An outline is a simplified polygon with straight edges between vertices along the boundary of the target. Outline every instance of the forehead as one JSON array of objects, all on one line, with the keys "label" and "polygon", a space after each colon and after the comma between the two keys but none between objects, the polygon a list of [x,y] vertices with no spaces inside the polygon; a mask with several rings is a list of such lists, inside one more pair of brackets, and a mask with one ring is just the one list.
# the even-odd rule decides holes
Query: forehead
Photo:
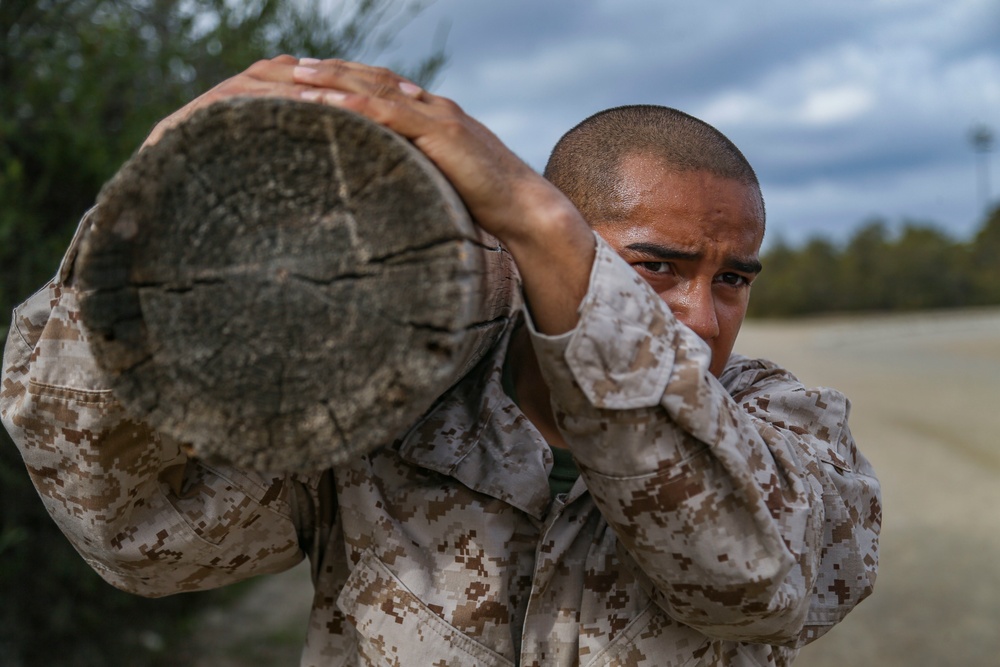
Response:
[{"label": "forehead", "polygon": [[684,250],[701,252],[707,249],[725,250],[730,254],[756,257],[763,238],[764,228],[764,212],[758,189],[734,179],[718,176],[706,171],[687,171],[670,168],[655,158],[642,155],[632,155],[624,159],[620,167],[614,194],[616,214],[612,220],[594,222],[602,236],[607,231],[618,237],[665,242]]}]

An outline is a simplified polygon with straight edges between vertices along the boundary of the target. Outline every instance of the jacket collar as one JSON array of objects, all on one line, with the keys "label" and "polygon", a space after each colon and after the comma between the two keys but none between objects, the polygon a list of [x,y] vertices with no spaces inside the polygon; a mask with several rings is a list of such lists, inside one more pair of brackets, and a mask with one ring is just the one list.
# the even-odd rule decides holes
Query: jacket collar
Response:
[{"label": "jacket collar", "polygon": [[548,475],[553,463],[550,448],[540,434],[502,389],[503,365],[516,319],[512,320],[491,352],[478,365],[453,387],[401,441],[398,453],[405,461],[452,477],[473,490],[501,500],[542,521],[550,504]]}]

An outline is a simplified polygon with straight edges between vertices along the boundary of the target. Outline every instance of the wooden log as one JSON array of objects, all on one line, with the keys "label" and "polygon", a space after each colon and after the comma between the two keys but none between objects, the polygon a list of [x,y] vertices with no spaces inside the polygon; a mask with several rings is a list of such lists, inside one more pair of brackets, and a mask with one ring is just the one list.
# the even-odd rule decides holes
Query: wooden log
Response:
[{"label": "wooden log", "polygon": [[104,188],[76,264],[83,320],[96,360],[113,377],[113,391],[132,416],[189,446],[195,456],[224,459],[257,470],[299,471],[320,469],[353,459],[402,435],[446,390],[482,358],[511,314],[514,274],[512,261],[496,240],[472,224],[460,199],[437,169],[407,140],[355,114],[319,105],[272,99],[239,99],[204,109],[132,158]]}]

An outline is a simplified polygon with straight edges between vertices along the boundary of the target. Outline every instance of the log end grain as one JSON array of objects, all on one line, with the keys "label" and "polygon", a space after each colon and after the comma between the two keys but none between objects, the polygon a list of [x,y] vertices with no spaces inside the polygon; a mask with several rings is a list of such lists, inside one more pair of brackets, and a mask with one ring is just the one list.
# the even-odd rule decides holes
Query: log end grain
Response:
[{"label": "log end grain", "polygon": [[112,377],[113,391],[131,415],[190,447],[197,456],[222,459],[257,470],[296,471],[321,469],[351,460],[401,435],[439,396],[486,353],[509,318],[514,280],[511,260],[497,242],[472,224],[459,198],[432,164],[403,138],[352,113],[315,104],[269,99],[244,99],[220,103],[199,112],[131,159],[103,189],[76,265],[83,321],[97,362]]}]

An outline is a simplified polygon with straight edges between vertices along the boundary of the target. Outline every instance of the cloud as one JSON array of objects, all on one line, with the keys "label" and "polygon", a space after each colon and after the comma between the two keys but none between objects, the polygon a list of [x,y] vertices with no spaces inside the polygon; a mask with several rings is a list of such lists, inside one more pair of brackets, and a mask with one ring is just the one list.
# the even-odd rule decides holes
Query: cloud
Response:
[{"label": "cloud", "polygon": [[[812,236],[821,236],[842,243],[860,224],[873,219],[885,220],[889,229],[897,229],[906,222],[917,222],[939,227],[956,238],[970,237],[984,220],[983,211],[977,198],[974,165],[971,155],[952,163],[937,163],[906,171],[897,171],[888,176],[850,181],[818,178],[794,186],[776,185],[766,189],[765,196],[769,219],[769,225],[765,247],[779,239],[792,244],[800,243]],[[963,214],[950,224],[945,224],[956,210]],[[781,225],[771,224],[780,219]]]},{"label": "cloud", "polygon": [[482,120],[533,166],[540,169],[552,145],[564,131],[594,111],[619,104],[646,102],[678,107],[712,122],[733,139],[755,164],[769,200],[769,229],[795,235],[805,228],[821,227],[844,236],[867,216],[882,215],[891,219],[934,217],[950,229],[968,231],[981,220],[981,208],[970,193],[972,156],[966,133],[974,123],[985,123],[1000,131],[1000,4],[993,0],[828,0],[805,3],[789,0],[754,3],[742,1],[618,0],[476,3],[460,0],[436,0],[414,25],[399,54],[426,52],[428,37],[444,19],[450,21],[450,63],[437,88]]},{"label": "cloud", "polygon": [[719,126],[745,126],[823,128],[857,120],[876,105],[876,93],[869,87],[852,81],[828,86],[821,85],[797,91],[796,99],[784,100],[755,93],[739,92],[724,93],[704,106],[699,116],[709,122]]}]

